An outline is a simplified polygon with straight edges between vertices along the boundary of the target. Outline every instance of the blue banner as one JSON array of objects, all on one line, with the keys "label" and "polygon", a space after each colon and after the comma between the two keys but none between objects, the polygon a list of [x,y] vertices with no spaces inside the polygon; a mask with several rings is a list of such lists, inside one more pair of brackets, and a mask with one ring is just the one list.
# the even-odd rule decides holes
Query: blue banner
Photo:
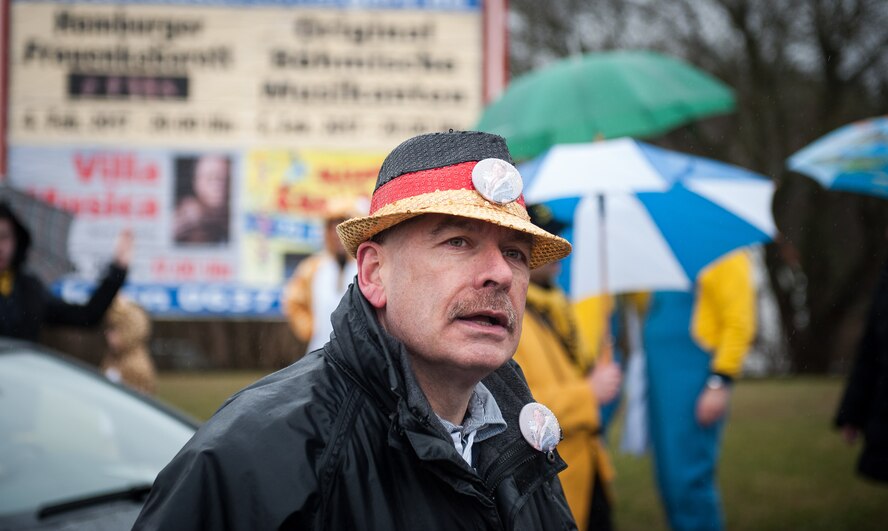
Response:
[{"label": "blue banner", "polygon": [[[252,287],[239,285],[217,284],[192,284],[170,285],[146,284],[127,284],[122,291],[127,296],[134,300],[154,317],[226,317],[281,318],[282,314],[280,301],[282,292],[280,287]],[[88,299],[95,285],[90,282],[75,280],[64,280],[53,285],[54,292],[67,301],[82,303]]]}]

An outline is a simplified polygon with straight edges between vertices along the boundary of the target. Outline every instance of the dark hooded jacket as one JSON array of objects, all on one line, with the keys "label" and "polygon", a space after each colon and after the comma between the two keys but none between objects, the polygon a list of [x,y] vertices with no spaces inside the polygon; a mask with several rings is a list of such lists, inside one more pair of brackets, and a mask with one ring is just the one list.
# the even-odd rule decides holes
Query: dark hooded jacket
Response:
[{"label": "dark hooded jacket", "polygon": [[237,393],[203,427],[159,475],[134,529],[212,529],[415,530],[500,529],[545,530],[576,529],[556,474],[566,466],[556,452],[547,455],[533,449],[520,435],[517,419],[522,405],[533,401],[520,369],[512,360],[482,381],[495,397],[509,428],[505,431],[472,447],[477,456],[475,471],[462,459],[416,384],[403,345],[380,328],[372,308],[353,284],[332,316],[334,331],[331,341],[294,364]]},{"label": "dark hooded jacket", "polygon": [[851,426],[863,431],[865,440],[858,464],[858,470],[864,477],[888,483],[888,260],[883,266],[872,303],[864,333],[858,348],[857,356],[835,419],[836,427]]},{"label": "dark hooded jacket", "polygon": [[112,263],[88,302],[82,305],[68,303],[52,294],[38,278],[25,271],[23,266],[31,241],[30,234],[5,203],[0,203],[0,219],[7,219],[12,223],[16,236],[16,247],[11,266],[13,274],[13,284],[11,293],[7,296],[0,294],[0,336],[31,340],[37,340],[43,324],[90,327],[98,325],[114,297],[125,281],[127,270]]}]

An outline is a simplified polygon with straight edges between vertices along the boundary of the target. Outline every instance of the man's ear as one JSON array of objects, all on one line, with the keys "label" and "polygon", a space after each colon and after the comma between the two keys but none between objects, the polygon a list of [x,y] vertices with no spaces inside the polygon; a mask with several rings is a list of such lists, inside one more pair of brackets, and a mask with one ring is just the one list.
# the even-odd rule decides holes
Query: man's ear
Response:
[{"label": "man's ear", "polygon": [[384,283],[380,272],[384,256],[384,251],[381,245],[372,241],[367,241],[359,245],[356,253],[357,267],[357,277],[359,288],[370,304],[377,309],[381,309],[385,307],[387,300]]}]

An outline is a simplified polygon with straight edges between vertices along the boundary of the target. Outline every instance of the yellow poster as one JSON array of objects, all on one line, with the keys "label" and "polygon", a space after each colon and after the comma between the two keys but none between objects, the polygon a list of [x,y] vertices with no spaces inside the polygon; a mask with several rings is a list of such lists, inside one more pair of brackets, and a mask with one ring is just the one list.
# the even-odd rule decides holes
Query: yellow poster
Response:
[{"label": "yellow poster", "polygon": [[253,283],[276,282],[286,278],[301,258],[321,247],[321,225],[319,221],[330,198],[344,197],[364,198],[367,206],[385,153],[365,153],[310,150],[300,151],[272,150],[256,150],[248,153],[245,162],[245,183],[242,206],[246,219],[242,243],[242,257],[241,272],[245,281]]},{"label": "yellow poster", "polygon": [[137,299],[159,315],[272,315],[278,312],[276,293],[300,259],[322,247],[320,215],[331,197],[370,195],[384,155],[408,138],[421,133],[471,128],[481,114],[484,71],[498,60],[485,57],[484,14],[489,6],[480,0],[150,0],[14,0],[9,2],[7,142],[9,158],[7,182],[74,213],[71,251],[77,281],[94,279],[96,264],[104,264],[120,229],[134,228],[140,248],[127,280],[128,288],[146,295]]}]

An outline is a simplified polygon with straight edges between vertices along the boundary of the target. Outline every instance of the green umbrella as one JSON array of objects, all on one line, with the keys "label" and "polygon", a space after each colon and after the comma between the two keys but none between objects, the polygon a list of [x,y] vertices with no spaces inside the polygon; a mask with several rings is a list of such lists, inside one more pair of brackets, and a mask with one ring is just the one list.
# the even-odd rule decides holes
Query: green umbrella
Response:
[{"label": "green umbrella", "polygon": [[515,78],[508,86],[502,96],[485,109],[475,129],[504,136],[514,158],[520,160],[536,156],[552,145],[626,136],[641,137],[655,136],[699,118],[732,111],[735,106],[733,92],[728,86],[706,73],[673,57],[647,51],[615,51],[593,53],[561,60],[546,67]]}]

